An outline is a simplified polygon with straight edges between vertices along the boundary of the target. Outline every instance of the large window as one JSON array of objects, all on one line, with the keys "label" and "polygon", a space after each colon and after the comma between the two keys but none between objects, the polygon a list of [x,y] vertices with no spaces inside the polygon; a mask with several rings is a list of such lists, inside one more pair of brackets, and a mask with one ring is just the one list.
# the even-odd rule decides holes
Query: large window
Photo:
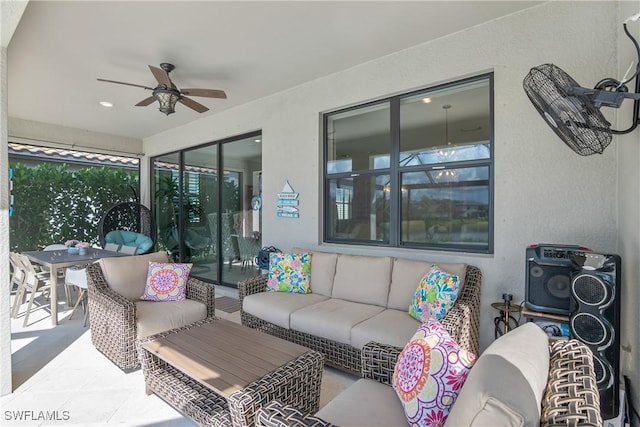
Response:
[{"label": "large window", "polygon": [[324,209],[324,240],[327,242],[492,253],[493,74],[486,75],[397,96],[330,113],[324,114],[325,168]]}]

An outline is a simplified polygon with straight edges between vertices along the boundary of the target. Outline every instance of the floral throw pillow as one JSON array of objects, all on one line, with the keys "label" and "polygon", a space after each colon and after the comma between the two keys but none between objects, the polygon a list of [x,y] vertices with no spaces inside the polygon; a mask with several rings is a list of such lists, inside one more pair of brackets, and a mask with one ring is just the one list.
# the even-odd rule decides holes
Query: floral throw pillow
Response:
[{"label": "floral throw pillow", "polygon": [[171,263],[149,262],[148,274],[144,292],[141,299],[148,301],[180,301],[185,299],[186,295],[186,285],[192,265],[191,263]]},{"label": "floral throw pillow", "polygon": [[392,385],[400,399],[404,409],[406,418],[411,426],[423,427],[427,426],[440,427],[444,425],[447,417],[476,359],[476,355],[461,348],[450,336],[446,330],[438,321],[432,319],[422,324],[400,354],[394,369]]},{"label": "floral throw pillow", "polygon": [[297,293],[310,293],[311,254],[307,253],[290,253],[272,252],[270,256],[269,272],[268,276],[267,289],[269,291]]},{"label": "floral throw pillow", "polygon": [[426,322],[429,318],[434,318],[439,321],[443,319],[448,311],[454,304],[458,296],[460,285],[460,280],[458,276],[447,273],[443,271],[436,265],[432,265],[430,270],[423,277],[420,282],[409,307],[409,313],[412,317],[421,322]]}]

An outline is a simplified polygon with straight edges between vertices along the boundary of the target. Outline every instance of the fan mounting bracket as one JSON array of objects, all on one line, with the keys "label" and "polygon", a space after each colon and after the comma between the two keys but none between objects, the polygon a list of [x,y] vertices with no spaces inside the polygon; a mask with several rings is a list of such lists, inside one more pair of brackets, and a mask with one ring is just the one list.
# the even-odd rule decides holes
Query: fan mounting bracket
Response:
[{"label": "fan mounting bracket", "polygon": [[175,67],[173,64],[169,63],[161,63],[160,66],[161,69],[168,73],[169,73],[175,69]]}]

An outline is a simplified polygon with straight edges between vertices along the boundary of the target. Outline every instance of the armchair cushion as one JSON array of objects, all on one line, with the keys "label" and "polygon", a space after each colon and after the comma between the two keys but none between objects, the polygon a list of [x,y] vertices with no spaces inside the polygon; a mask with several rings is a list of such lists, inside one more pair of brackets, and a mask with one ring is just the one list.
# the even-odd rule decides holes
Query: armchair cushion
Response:
[{"label": "armchair cushion", "polygon": [[185,300],[162,304],[151,301],[140,301],[136,302],[136,328],[137,326],[136,338],[142,338],[189,324],[207,317],[207,309],[205,304],[194,300],[184,299]]},{"label": "armchair cushion", "polygon": [[369,379],[360,379],[343,391],[338,398],[331,401],[316,414],[317,417],[339,426],[365,426],[408,427],[400,401],[389,386]]},{"label": "armchair cushion", "polygon": [[168,262],[167,254],[163,252],[157,252],[149,254],[137,256],[102,258],[99,262],[105,280],[110,289],[114,291],[130,301],[138,301],[144,292],[148,272],[149,262]]},{"label": "armchair cushion", "polygon": [[149,262],[147,279],[144,291],[141,300],[162,302],[163,301],[180,301],[185,299],[186,293],[186,283],[193,263],[167,263]]}]

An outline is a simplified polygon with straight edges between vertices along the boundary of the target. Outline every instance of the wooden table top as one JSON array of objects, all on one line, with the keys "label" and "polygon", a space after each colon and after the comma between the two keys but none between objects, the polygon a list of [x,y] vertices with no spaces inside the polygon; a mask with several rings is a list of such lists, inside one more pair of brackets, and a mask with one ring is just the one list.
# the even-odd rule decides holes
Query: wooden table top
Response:
[{"label": "wooden table top", "polygon": [[242,389],[252,382],[261,378],[310,350],[307,348],[227,320],[218,319],[210,323],[175,333],[143,344],[145,349],[214,391],[224,397]]}]

